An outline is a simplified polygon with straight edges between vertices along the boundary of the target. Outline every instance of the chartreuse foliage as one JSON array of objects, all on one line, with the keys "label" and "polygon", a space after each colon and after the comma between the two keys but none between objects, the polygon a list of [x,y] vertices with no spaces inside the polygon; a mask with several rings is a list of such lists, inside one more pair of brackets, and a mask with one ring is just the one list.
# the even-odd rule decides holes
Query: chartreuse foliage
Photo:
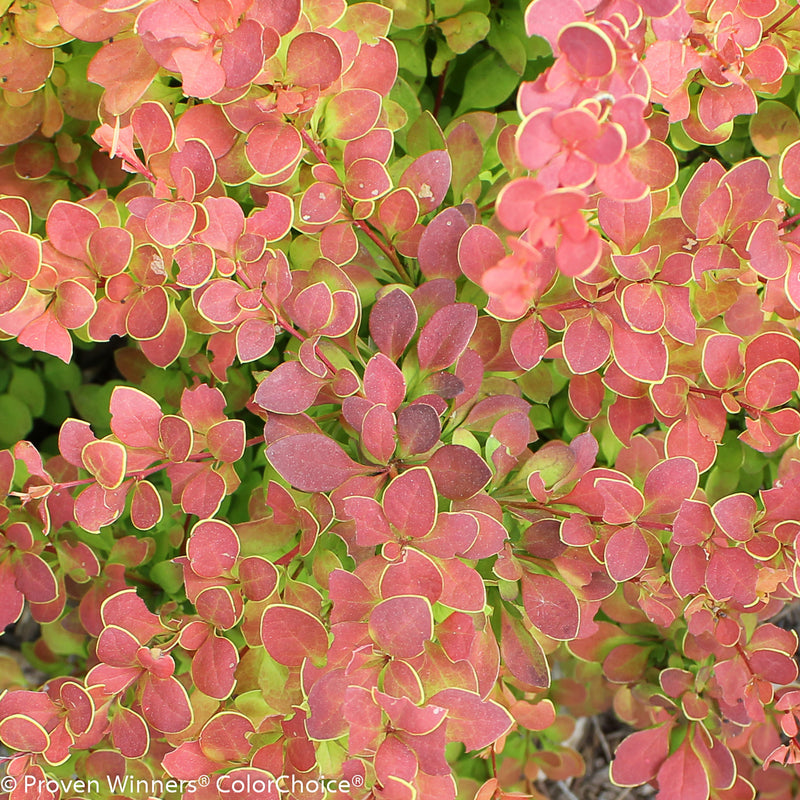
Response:
[{"label": "chartreuse foliage", "polygon": [[[784,0],[535,0],[529,6],[485,0],[34,0],[3,5],[0,110],[0,386],[0,629],[29,613],[42,632],[25,654],[50,680],[32,687],[8,657],[0,663],[0,733],[10,800],[85,797],[73,780],[100,780],[101,796],[119,795],[107,778],[174,779],[184,800],[225,799],[231,780],[268,788],[239,796],[318,798],[323,790],[277,789],[276,778],[326,779],[329,797],[373,800],[542,798],[540,779],[581,775],[582,757],[567,745],[576,718],[611,709],[635,731],[617,748],[610,777],[623,788],[652,782],[660,800],[777,800],[798,794],[800,707],[795,633],[770,622],[800,594],[800,228],[800,121],[797,117],[800,19]],[[112,382],[85,367],[85,352],[123,336]]]}]

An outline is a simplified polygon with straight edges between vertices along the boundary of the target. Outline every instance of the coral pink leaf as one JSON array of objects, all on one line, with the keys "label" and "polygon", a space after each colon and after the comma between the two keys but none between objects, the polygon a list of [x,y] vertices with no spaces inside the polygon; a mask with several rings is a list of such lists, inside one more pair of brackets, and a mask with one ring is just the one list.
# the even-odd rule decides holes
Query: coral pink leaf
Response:
[{"label": "coral pink leaf", "polygon": [[59,323],[68,329],[78,329],[87,323],[95,313],[97,306],[93,292],[83,284],[75,280],[64,280],[57,288],[55,301],[52,307],[55,316]]},{"label": "coral pink leaf", "polygon": [[249,318],[236,328],[236,352],[241,363],[248,363],[261,358],[270,352],[275,342],[275,328],[273,324],[258,318]]},{"label": "coral pink leaf", "polygon": [[174,463],[184,462],[191,454],[194,442],[194,434],[191,426],[187,420],[177,415],[164,415],[158,425],[160,445],[165,457]]},{"label": "coral pink leaf", "polygon": [[611,40],[599,27],[585,22],[575,22],[565,27],[559,35],[558,46],[572,67],[581,78],[603,78],[614,70],[616,63],[616,52]]},{"label": "coral pink leaf", "polygon": [[298,414],[309,408],[314,402],[325,381],[307,371],[299,361],[287,361],[275,368],[259,385],[255,393],[254,400],[256,404],[269,411],[284,414]]},{"label": "coral pink leaf", "polygon": [[689,458],[683,457],[677,457],[665,460],[656,465],[649,471],[644,484],[644,497],[648,514],[670,514],[679,510],[683,501],[692,497],[697,488],[699,476],[696,462]]},{"label": "coral pink leaf", "polygon": [[278,663],[288,666],[300,666],[307,657],[317,665],[324,660],[328,648],[328,634],[318,618],[304,609],[284,604],[274,604],[265,609],[261,619],[261,639],[267,651]]},{"label": "coral pink leaf", "polygon": [[236,562],[240,548],[238,536],[232,527],[224,521],[215,519],[207,519],[197,523],[192,530],[187,545],[186,551],[193,571],[199,576],[209,578],[215,578],[230,570]]},{"label": "coral pink leaf", "polygon": [[245,715],[231,711],[224,711],[214,715],[204,727],[200,735],[200,743],[202,751],[205,755],[212,758],[218,762],[231,761],[239,761],[247,758],[251,751],[250,736],[255,733],[253,724]]},{"label": "coral pink leaf", "polygon": [[13,568],[17,588],[26,598],[31,603],[48,603],[57,597],[58,590],[55,576],[51,568],[40,556],[28,552],[20,553],[13,563]]},{"label": "coral pink leaf", "polygon": [[186,691],[174,676],[159,678],[153,675],[148,675],[142,691],[141,702],[143,716],[152,727],[163,733],[180,733],[192,724],[193,714]]},{"label": "coral pink leaf", "polygon": [[493,700],[483,700],[477,693],[458,688],[449,688],[437,693],[429,699],[429,703],[441,706],[447,709],[447,738],[462,741],[467,750],[479,750],[490,745],[509,732],[514,722],[510,712]]},{"label": "coral pink leaf", "polygon": [[131,521],[138,530],[148,530],[155,526],[161,519],[163,515],[163,504],[160,496],[153,484],[145,480],[135,482],[131,497]]},{"label": "coral pink leaf", "polygon": [[72,202],[58,200],[51,208],[47,216],[46,229],[48,238],[52,245],[62,253],[78,260],[85,261],[87,254],[87,244],[92,233],[101,227],[98,217],[89,209]]},{"label": "coral pink leaf", "polygon": [[416,308],[413,301],[406,292],[400,289],[395,289],[378,299],[372,309],[369,320],[369,326],[370,334],[382,353],[386,354],[392,361],[396,361],[416,333],[418,318]]},{"label": "coral pink leaf", "polygon": [[515,326],[510,342],[510,348],[516,362],[521,369],[527,371],[532,369],[539,364],[549,344],[547,332],[541,321],[533,317],[528,317]]},{"label": "coral pink leaf", "polygon": [[580,619],[580,611],[577,599],[571,589],[560,580],[548,575],[526,572],[522,576],[522,593],[525,610],[534,627],[554,639],[566,641],[575,638],[579,629]]},{"label": "coral pink leaf", "polygon": [[313,433],[303,433],[286,436],[271,444],[266,450],[267,458],[283,478],[296,488],[308,492],[320,492],[331,491],[339,486],[350,477],[366,472],[369,468],[359,464],[350,459],[338,443],[324,435]]},{"label": "coral pink leaf", "polygon": [[454,363],[465,350],[475,330],[477,322],[477,308],[471,304],[465,303],[455,303],[438,309],[421,331],[417,345],[420,367],[424,370],[431,372],[445,369]]},{"label": "coral pink leaf", "polygon": [[639,575],[646,565],[649,554],[649,549],[640,528],[636,525],[629,525],[614,532],[605,545],[604,559],[609,576],[619,583],[629,580]]},{"label": "coral pink leaf", "polygon": [[432,150],[416,159],[404,172],[398,186],[411,188],[419,203],[421,213],[426,214],[438,207],[442,202],[450,185],[452,173],[452,163],[446,150]]},{"label": "coral pink leaf", "polygon": [[448,499],[463,500],[470,498],[482,489],[491,478],[492,474],[485,461],[471,449],[462,445],[444,445],[434,452],[427,464],[432,474],[439,492]]},{"label": "coral pink leaf", "polygon": [[644,499],[641,493],[637,488],[622,480],[616,480],[602,477],[595,480],[594,485],[604,500],[603,520],[610,524],[626,524],[637,518],[642,512],[644,508]]},{"label": "coral pink leaf", "polygon": [[233,419],[226,419],[211,427],[206,434],[207,443],[210,453],[219,461],[227,463],[234,463],[243,457],[245,445],[245,424],[243,420]]},{"label": "coral pink leaf", "polygon": [[437,511],[436,492],[430,471],[424,467],[413,467],[393,479],[384,492],[382,503],[387,519],[403,537],[421,538],[428,534],[435,526]]},{"label": "coral pink leaf", "polygon": [[388,193],[392,187],[392,181],[387,170],[381,162],[371,158],[361,158],[354,161],[346,168],[345,189],[348,195],[355,200],[370,201],[378,199]]},{"label": "coral pink leaf", "polygon": [[426,227],[419,241],[418,260],[420,268],[428,279],[441,278],[457,279],[461,273],[459,261],[459,241],[468,228],[468,222],[458,208],[448,208],[438,214]]},{"label": "coral pink leaf", "polygon": [[141,146],[147,160],[154,155],[165,152],[170,149],[174,141],[175,133],[173,119],[161,103],[149,101],[141,104],[131,115],[131,122],[135,135]]},{"label": "coral pink leaf", "polygon": [[291,125],[271,120],[257,124],[249,133],[245,146],[248,161],[259,174],[266,176],[272,176],[284,171],[296,163],[302,153],[302,140],[299,132]]},{"label": "coral pink leaf", "polygon": [[749,540],[754,535],[754,524],[757,514],[757,507],[755,499],[750,495],[742,493],[737,493],[722,498],[711,507],[712,514],[719,528],[731,539],[742,542]]},{"label": "coral pink leaf", "polygon": [[137,712],[120,705],[116,709],[110,724],[110,732],[113,744],[125,758],[142,759],[149,750],[150,742],[149,729],[143,718]]},{"label": "coral pink leaf", "polygon": [[220,64],[226,75],[226,86],[230,88],[244,86],[251,82],[263,68],[264,62],[264,29],[260,23],[253,19],[246,19],[235,28],[221,37],[222,50]]},{"label": "coral pink leaf", "polygon": [[651,781],[656,775],[669,754],[669,745],[671,725],[663,724],[657,727],[632,733],[618,746],[611,767],[611,779],[617,786],[637,786]]},{"label": "coral pink leaf", "polygon": [[195,206],[191,203],[183,201],[165,201],[154,207],[147,215],[145,222],[146,230],[155,242],[165,247],[175,247],[186,240],[195,226],[197,212]]},{"label": "coral pink leaf", "polygon": [[749,374],[745,384],[744,397],[746,401],[759,409],[766,409],[779,406],[790,401],[800,385],[800,375],[796,366],[783,358],[760,365]]},{"label": "coral pink leaf", "polygon": [[218,509],[226,492],[226,483],[222,476],[210,467],[204,467],[188,481],[181,494],[180,501],[181,506],[186,514],[194,514],[203,519],[213,516]]},{"label": "coral pink leaf", "polygon": [[665,800],[705,800],[709,795],[709,777],[703,764],[690,745],[687,737],[678,749],[666,759],[659,769],[657,775],[659,794]]},{"label": "coral pink leaf", "polygon": [[160,286],[154,286],[147,289],[135,299],[128,313],[126,320],[126,329],[128,334],[139,341],[151,340],[156,338],[165,331],[170,313],[170,305],[166,290]]},{"label": "coral pink leaf", "polygon": [[289,43],[286,58],[286,77],[290,82],[306,88],[318,86],[320,90],[326,89],[341,76],[342,68],[342,54],[334,39],[318,32],[311,31],[298,34]]},{"label": "coral pink leaf", "polygon": [[484,225],[472,225],[467,230],[459,240],[457,256],[461,271],[473,282],[480,285],[486,272],[505,257],[505,250],[499,237],[494,231]]},{"label": "coral pink leaf", "polygon": [[364,377],[364,392],[367,399],[374,403],[383,403],[390,412],[395,412],[405,397],[406,389],[406,382],[400,369],[385,355],[378,353],[370,359],[366,367]]},{"label": "coral pink leaf", "polygon": [[526,629],[520,621],[509,615],[505,608],[501,606],[501,639],[500,646],[503,663],[513,676],[527,686],[533,687],[537,689],[547,689],[550,684],[550,673],[549,666],[541,646]]},{"label": "coral pink leaf", "polygon": [[11,230],[5,230],[0,235],[0,262],[9,273],[24,281],[29,281],[36,277],[40,270],[42,252],[41,241],[33,236],[19,231]]},{"label": "coral pink leaf", "polygon": [[265,599],[271,595],[277,585],[278,579],[277,570],[273,563],[260,556],[251,556],[240,560],[238,567],[238,580],[247,599],[257,601]]},{"label": "coral pink leaf", "polygon": [[214,634],[209,636],[196,652],[192,660],[191,674],[197,689],[206,695],[218,700],[224,700],[229,697],[235,687],[236,681],[234,675],[239,662],[239,655],[233,642],[229,639]]},{"label": "coral pink leaf", "polygon": [[111,422],[111,430],[118,439],[129,447],[140,448],[159,448],[159,423],[163,414],[159,405],[155,400],[140,390],[130,387],[118,386],[113,389],[110,402]]},{"label": "coral pink leaf", "polygon": [[71,361],[73,349],[72,341],[68,332],[58,321],[52,311],[48,309],[30,322],[23,328],[17,337],[19,343],[35,351],[44,352],[57,357],[66,363]]},{"label": "coral pink leaf", "polygon": [[115,489],[120,486],[125,476],[127,465],[127,451],[122,444],[107,440],[95,440],[87,443],[81,453],[81,459],[85,468],[93,475],[100,485],[107,489]]},{"label": "coral pink leaf", "polygon": [[44,753],[50,746],[50,737],[44,727],[37,721],[23,714],[11,714],[0,721],[0,741],[10,749],[27,753]]},{"label": "coral pink leaf", "polygon": [[381,97],[378,93],[368,89],[349,89],[334,95],[330,100],[325,108],[325,135],[341,140],[350,141],[366,135],[377,123],[381,110]]},{"label": "coral pink leaf", "polygon": [[564,335],[563,344],[564,356],[572,372],[578,375],[588,374],[597,370],[607,361],[611,351],[611,340],[609,334],[596,315],[590,314],[579,318],[570,324]]},{"label": "coral pink leaf", "polygon": [[433,635],[433,618],[430,602],[423,596],[397,596],[382,601],[373,609],[369,619],[369,632],[377,647],[393,657],[403,659],[413,658],[423,653],[425,642],[430,641]]},{"label": "coral pink leaf", "polygon": [[706,573],[706,586],[710,595],[717,601],[724,601],[732,598],[745,605],[749,605],[755,602],[756,598],[757,562],[742,548],[730,547],[716,549],[710,557],[708,561]]}]

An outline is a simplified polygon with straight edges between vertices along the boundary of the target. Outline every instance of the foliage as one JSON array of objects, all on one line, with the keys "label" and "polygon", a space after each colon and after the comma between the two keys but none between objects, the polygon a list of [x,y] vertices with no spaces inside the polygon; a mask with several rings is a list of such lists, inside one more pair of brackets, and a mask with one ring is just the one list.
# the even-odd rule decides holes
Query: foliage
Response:
[{"label": "foliage", "polygon": [[[570,740],[576,717],[611,710],[634,730],[617,748],[610,775],[619,786],[655,785],[659,800],[766,800],[797,795],[800,757],[797,635],[775,617],[800,595],[800,339],[800,227],[800,121],[797,116],[797,8],[780,0],[608,1],[383,0],[33,0],[3,5],[0,57],[0,417],[0,629],[30,614],[42,633],[24,654],[49,680],[37,688],[6,655],[0,661],[0,731],[9,800],[83,798],[80,781],[100,780],[100,796],[151,796],[155,780],[186,800],[223,799],[240,780],[244,796],[390,799],[543,797],[540,777],[564,781],[585,769]],[[328,783],[287,789],[289,778]]]}]

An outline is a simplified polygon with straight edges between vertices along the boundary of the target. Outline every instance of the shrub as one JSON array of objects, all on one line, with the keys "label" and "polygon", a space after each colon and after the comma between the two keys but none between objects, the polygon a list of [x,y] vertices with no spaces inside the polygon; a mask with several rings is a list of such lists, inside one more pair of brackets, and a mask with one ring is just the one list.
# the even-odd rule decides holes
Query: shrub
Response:
[{"label": "shrub", "polygon": [[800,342],[800,122],[796,114],[797,8],[779,0],[720,2],[534,0],[527,8],[484,0],[346,2],[342,0],[34,0],[4,6],[0,103],[0,403],[0,445],[0,629],[30,616],[41,633],[23,652],[47,682],[37,687],[7,654],[0,660],[0,740],[6,749],[3,795],[18,800],[116,796],[380,798],[384,800],[544,797],[540,777],[563,780],[583,773],[582,756],[569,745],[576,718],[611,710],[633,730],[615,752],[610,778],[621,787],[654,784],[659,800],[786,798],[798,793],[800,703],[795,632],[775,623],[797,596],[800,531]]}]

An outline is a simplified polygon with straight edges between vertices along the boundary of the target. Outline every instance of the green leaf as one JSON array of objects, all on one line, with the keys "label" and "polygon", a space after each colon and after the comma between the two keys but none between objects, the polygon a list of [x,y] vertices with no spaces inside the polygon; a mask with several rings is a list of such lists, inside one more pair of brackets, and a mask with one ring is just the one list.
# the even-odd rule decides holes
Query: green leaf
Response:
[{"label": "green leaf", "polygon": [[474,11],[467,11],[449,19],[440,22],[439,26],[446,39],[449,46],[454,53],[463,54],[476,44],[486,38],[491,26],[489,20],[484,14]]},{"label": "green leaf", "polygon": [[0,446],[5,447],[14,444],[18,441],[24,439],[31,430],[33,425],[33,420],[28,406],[17,397],[11,394],[1,394],[0,399],[0,419],[4,423],[0,427]]},{"label": "green leaf", "polygon": [[520,37],[502,24],[494,24],[487,37],[487,42],[494,50],[498,52],[508,66],[521,76],[525,71],[528,59],[525,47]]},{"label": "green leaf", "polygon": [[8,388],[9,393],[13,395],[27,405],[33,417],[39,417],[44,413],[46,401],[46,394],[44,384],[40,376],[32,370],[16,366],[13,371],[13,375]]},{"label": "green leaf", "polygon": [[456,112],[456,116],[471,110],[493,108],[504,102],[513,92],[517,88],[519,77],[496,52],[490,52],[473,64],[469,69],[466,75],[462,99]]}]

